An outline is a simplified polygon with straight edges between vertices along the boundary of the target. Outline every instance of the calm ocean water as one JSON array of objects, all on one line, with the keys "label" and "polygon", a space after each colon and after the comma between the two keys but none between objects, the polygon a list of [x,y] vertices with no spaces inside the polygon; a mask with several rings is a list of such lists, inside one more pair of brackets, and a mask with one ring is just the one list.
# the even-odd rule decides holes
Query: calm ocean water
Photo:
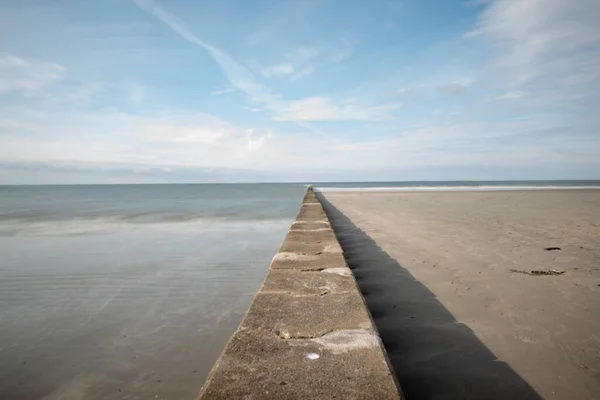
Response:
[{"label": "calm ocean water", "polygon": [[[0,186],[0,399],[157,399],[194,398],[226,342],[238,324],[263,279],[269,263],[285,235],[299,207],[306,186],[301,184],[206,184],[200,185]],[[600,181],[466,182],[432,182],[316,183],[315,187],[324,190],[352,190],[360,187],[374,190],[489,189],[556,187],[600,187]]]},{"label": "calm ocean water", "polygon": [[225,343],[235,329],[260,285],[270,261],[285,235],[299,207],[306,186],[299,184],[256,184],[252,185],[161,185],[0,187],[0,399],[157,399],[194,398]]}]

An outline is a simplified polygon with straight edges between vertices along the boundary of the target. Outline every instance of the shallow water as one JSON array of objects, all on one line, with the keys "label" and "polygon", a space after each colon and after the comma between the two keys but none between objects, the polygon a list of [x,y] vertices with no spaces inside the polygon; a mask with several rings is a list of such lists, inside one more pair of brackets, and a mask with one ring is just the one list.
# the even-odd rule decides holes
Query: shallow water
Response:
[{"label": "shallow water", "polygon": [[194,398],[225,343],[243,316],[299,206],[305,186],[283,185],[167,185],[0,187],[0,399],[152,399]]}]

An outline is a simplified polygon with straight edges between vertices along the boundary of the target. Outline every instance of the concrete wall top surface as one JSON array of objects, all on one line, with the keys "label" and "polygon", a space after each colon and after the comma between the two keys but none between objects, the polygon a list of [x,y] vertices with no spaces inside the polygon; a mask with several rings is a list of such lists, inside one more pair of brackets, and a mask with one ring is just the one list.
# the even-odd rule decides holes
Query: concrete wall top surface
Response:
[{"label": "concrete wall top surface", "polygon": [[347,266],[340,246],[327,217],[313,191],[309,188],[295,220],[278,252],[274,257],[261,288],[240,325],[229,341],[200,392],[198,399],[402,399],[401,393],[380,338],[351,271]]}]

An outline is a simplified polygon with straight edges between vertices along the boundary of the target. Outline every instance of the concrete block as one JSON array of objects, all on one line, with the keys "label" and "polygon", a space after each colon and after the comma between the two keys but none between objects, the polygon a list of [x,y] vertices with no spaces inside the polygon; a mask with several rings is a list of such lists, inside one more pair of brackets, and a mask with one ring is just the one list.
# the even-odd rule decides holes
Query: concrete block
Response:
[{"label": "concrete block", "polygon": [[311,222],[322,221],[328,221],[325,213],[320,205],[303,204],[300,209],[296,217],[296,221],[307,221]]},{"label": "concrete block", "polygon": [[357,290],[355,281],[349,268],[330,268],[322,271],[304,271],[294,270],[272,269],[269,271],[261,289],[261,293],[274,293],[294,295],[318,295],[335,294],[349,292]]},{"label": "concrete block", "polygon": [[322,230],[331,230],[332,228],[328,221],[317,221],[313,222],[309,221],[295,221],[291,226],[290,230],[302,230],[306,231],[315,230],[317,231]]},{"label": "concrete block", "polygon": [[372,329],[371,321],[362,299],[356,292],[320,295],[307,295],[303,296],[260,292],[256,297],[242,325],[249,328],[258,328],[269,329],[281,338],[313,338],[322,336],[335,330],[346,329]]},{"label": "concrete block", "polygon": [[[253,329],[242,326],[234,335],[211,375],[199,399],[278,399],[339,399],[374,400],[401,399],[392,374],[385,360],[376,336],[370,332],[373,341],[362,340],[360,345],[346,352],[333,351],[327,348],[327,335],[317,339],[283,339],[265,329]],[[350,334],[344,339],[344,330],[341,335],[334,336],[342,348],[346,344],[350,349],[356,338]]]},{"label": "concrete block", "polygon": [[317,231],[304,231],[290,230],[287,235],[280,248],[280,252],[294,252],[310,254],[335,253],[341,253],[342,251],[341,247],[338,242],[333,230]]},{"label": "concrete block", "polygon": [[335,252],[331,253],[312,254],[291,252],[280,252],[274,257],[270,267],[272,269],[293,269],[305,271],[314,270],[322,270],[328,268],[343,268],[348,267],[342,253]]}]

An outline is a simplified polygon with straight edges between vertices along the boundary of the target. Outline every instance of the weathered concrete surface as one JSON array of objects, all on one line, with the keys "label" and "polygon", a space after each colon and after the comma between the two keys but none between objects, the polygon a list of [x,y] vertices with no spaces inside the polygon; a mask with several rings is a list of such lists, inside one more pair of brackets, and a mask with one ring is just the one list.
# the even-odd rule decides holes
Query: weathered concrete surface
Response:
[{"label": "weathered concrete surface", "polygon": [[291,226],[290,230],[305,231],[314,231],[331,230],[332,228],[328,221],[317,221],[313,222],[309,221],[296,221]]},{"label": "weathered concrete surface", "polygon": [[319,204],[303,204],[300,209],[299,213],[297,214],[296,221],[305,221],[314,222],[319,221],[328,222],[327,217],[322,208]]},{"label": "weathered concrete surface", "polygon": [[290,252],[279,252],[274,258],[271,264],[271,269],[294,269],[304,271],[308,271],[312,270],[316,271],[323,270],[327,268],[343,268],[347,267],[345,260],[342,253],[330,252],[321,252],[321,254],[313,254]]},{"label": "weathered concrete surface", "polygon": [[379,345],[351,350],[346,353],[336,354],[327,350],[314,340],[286,340],[273,337],[268,330],[250,330],[242,326],[230,341],[223,356],[216,367],[199,398],[204,399],[396,399],[400,398],[387,365],[378,353]]},{"label": "weathered concrete surface", "polygon": [[293,252],[297,253],[321,255],[323,253],[337,253],[342,254],[342,250],[333,231],[334,230],[321,230],[305,231],[291,230],[280,247],[280,252]]},{"label": "weathered concrete surface", "polygon": [[316,196],[316,195],[313,190],[307,190],[307,192],[303,200],[303,204],[314,203],[320,203]]},{"label": "weathered concrete surface", "polygon": [[269,271],[263,285],[262,291],[272,293],[280,293],[292,295],[320,295],[350,292],[355,290],[355,282],[351,274],[350,268],[329,268],[318,272],[306,271],[273,269]]},{"label": "weathered concrete surface", "polygon": [[261,289],[254,299],[246,316],[230,340],[200,393],[199,399],[400,399],[402,396],[373,322],[351,272],[346,265],[341,248],[325,214],[312,190],[308,190],[296,219],[278,253],[274,258]]},{"label": "weathered concrete surface", "polygon": [[370,328],[369,316],[362,300],[356,296],[352,292],[339,294],[294,296],[261,292],[256,297],[244,323],[244,327],[251,328],[271,327],[272,332],[281,338],[288,339],[316,338],[336,330],[357,328],[366,329]]}]

